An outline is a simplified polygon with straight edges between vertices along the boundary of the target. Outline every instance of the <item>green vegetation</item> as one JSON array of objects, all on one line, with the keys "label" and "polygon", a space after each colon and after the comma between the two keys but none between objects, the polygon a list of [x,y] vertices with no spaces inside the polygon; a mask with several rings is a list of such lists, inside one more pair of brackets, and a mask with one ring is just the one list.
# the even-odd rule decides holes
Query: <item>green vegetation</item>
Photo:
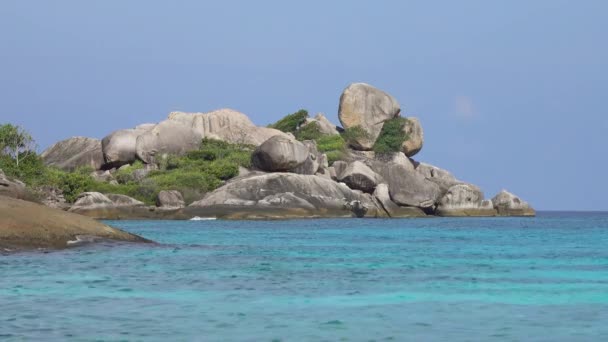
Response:
[{"label": "green vegetation", "polygon": [[268,127],[277,129],[287,133],[291,133],[295,134],[299,127],[305,122],[308,117],[308,112],[304,108],[294,113],[287,115],[275,123],[268,126]]},{"label": "green vegetation", "polygon": [[402,144],[409,138],[404,132],[403,129],[407,122],[407,119],[402,117],[398,117],[386,121],[383,126],[380,134],[373,147],[373,150],[378,153],[400,152],[402,148]]},{"label": "green vegetation", "polygon": [[352,145],[356,144],[356,140],[363,139],[368,137],[368,135],[367,131],[360,126],[354,126],[346,129],[342,132],[342,136],[345,141],[348,145]]},{"label": "green vegetation", "polygon": [[62,190],[65,198],[70,203],[74,202],[80,193],[90,191],[121,194],[129,196],[149,204],[154,204],[157,194],[162,190],[179,190],[183,195],[187,203],[200,199],[206,192],[211,191],[222,185],[223,182],[238,175],[240,166],[249,167],[254,146],[234,144],[204,138],[199,149],[182,156],[170,156],[162,160],[158,170],[141,172],[141,177],[134,177],[134,171],[145,169],[145,165],[139,160],[112,173],[116,182],[110,183],[95,180],[91,175],[94,170],[89,167],[83,167],[69,173],[52,167],[46,167],[40,157],[31,149],[27,151],[20,147],[19,164],[12,148],[2,139],[5,147],[0,152],[0,167],[8,177],[22,180],[34,192],[44,186],[55,187]]}]

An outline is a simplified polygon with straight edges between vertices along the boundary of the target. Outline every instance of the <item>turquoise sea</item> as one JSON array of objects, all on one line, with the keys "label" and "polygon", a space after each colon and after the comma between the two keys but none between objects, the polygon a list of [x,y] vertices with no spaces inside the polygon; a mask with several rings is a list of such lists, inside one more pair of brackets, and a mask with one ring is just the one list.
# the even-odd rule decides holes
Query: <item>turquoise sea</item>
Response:
[{"label": "turquoise sea", "polygon": [[271,221],[113,221],[108,223],[157,241],[158,245],[105,243],[52,252],[0,255],[0,340],[209,341],[608,341],[608,213],[541,213],[535,218],[447,218],[391,220],[357,219]]}]

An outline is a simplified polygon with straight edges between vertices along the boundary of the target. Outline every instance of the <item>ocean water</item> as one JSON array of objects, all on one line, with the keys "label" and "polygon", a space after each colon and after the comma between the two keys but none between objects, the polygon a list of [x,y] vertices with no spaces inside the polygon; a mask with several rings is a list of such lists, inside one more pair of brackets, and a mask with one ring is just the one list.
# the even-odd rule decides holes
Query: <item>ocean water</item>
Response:
[{"label": "ocean water", "polygon": [[158,241],[158,245],[105,243],[46,253],[23,253],[0,256],[0,340],[29,340],[290,341],[608,341],[608,213],[540,213],[537,218],[447,218],[390,220],[364,219],[269,221],[110,221],[113,225]]}]

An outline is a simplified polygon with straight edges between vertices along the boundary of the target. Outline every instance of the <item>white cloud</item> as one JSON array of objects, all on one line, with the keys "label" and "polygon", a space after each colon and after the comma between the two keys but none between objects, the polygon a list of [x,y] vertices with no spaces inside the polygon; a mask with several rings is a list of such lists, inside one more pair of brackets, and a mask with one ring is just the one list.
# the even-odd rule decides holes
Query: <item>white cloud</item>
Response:
[{"label": "white cloud", "polygon": [[477,114],[471,98],[467,96],[457,96],[454,103],[455,109],[455,115],[459,118],[468,120],[472,119],[477,116]]}]

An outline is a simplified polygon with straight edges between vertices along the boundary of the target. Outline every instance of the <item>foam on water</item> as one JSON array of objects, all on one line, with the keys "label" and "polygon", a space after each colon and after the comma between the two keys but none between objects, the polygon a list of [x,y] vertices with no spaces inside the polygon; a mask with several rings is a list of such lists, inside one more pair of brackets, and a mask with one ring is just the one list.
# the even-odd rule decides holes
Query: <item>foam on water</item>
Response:
[{"label": "foam on water", "polygon": [[109,223],[162,243],[158,245],[96,244],[52,253],[23,253],[0,256],[0,340],[65,340],[203,340],[210,341],[243,340],[257,341],[272,340],[545,340],[549,341],[602,340],[608,339],[608,214],[544,214],[532,219],[513,218],[366,220],[226,221],[117,221]]}]

